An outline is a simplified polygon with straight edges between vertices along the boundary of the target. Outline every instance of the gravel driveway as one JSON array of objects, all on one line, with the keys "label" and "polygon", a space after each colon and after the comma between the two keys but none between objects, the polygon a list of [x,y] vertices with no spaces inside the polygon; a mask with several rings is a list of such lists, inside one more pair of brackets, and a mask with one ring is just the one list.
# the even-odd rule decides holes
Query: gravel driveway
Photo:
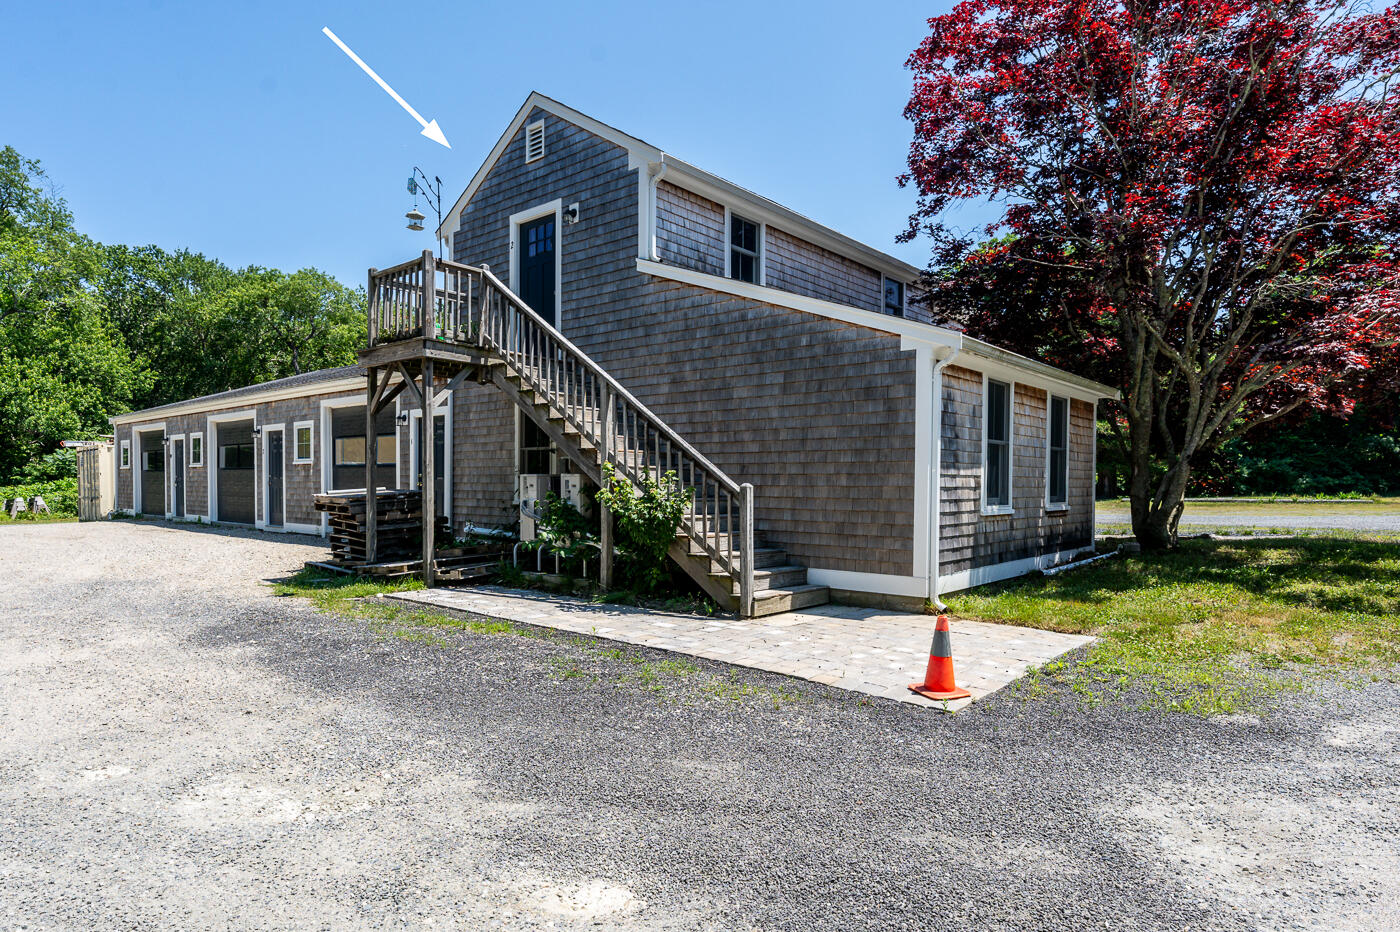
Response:
[{"label": "gravel driveway", "polygon": [[[1400,508],[1374,509],[1364,505],[1341,504],[1330,506],[1313,506],[1306,509],[1270,509],[1266,504],[1235,509],[1215,508],[1194,508],[1188,504],[1180,521],[1181,527],[1253,527],[1295,529],[1325,529],[1359,531],[1400,532]],[[1126,507],[1099,503],[1096,516],[1102,534],[1104,525],[1125,525],[1130,523],[1131,515]]]},{"label": "gravel driveway", "polygon": [[[886,930],[903,929],[1390,929],[1400,925],[1400,687],[1385,683],[1329,691],[1264,718],[1199,719],[1135,711],[1123,703],[1086,709],[1066,695],[1033,701],[1000,696],[951,717],[765,674],[710,665],[658,692],[620,678],[627,668],[584,642],[503,634],[452,634],[446,645],[408,641],[271,596],[260,581],[287,572],[320,548],[298,539],[137,523],[0,527],[0,928],[517,928]],[[774,704],[772,688],[796,698]]]}]

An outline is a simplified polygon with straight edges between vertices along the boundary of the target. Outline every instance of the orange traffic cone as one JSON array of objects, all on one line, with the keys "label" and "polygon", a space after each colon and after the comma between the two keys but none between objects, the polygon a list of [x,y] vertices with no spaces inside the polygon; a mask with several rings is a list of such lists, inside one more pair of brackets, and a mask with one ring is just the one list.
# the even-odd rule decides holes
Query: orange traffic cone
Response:
[{"label": "orange traffic cone", "polygon": [[937,621],[924,683],[909,684],[910,690],[929,699],[940,700],[948,700],[971,697],[969,692],[955,685],[952,659],[949,622],[946,615],[939,615]]}]

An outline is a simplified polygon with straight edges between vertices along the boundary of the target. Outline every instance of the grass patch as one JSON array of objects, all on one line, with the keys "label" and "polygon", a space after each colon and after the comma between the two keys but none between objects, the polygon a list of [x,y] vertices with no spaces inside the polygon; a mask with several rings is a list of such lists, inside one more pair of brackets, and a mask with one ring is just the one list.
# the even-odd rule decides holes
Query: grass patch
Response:
[{"label": "grass patch", "polygon": [[0,525],[24,525],[62,523],[75,523],[80,519],[75,515],[34,515],[30,513],[21,513],[17,518],[11,518],[8,513],[0,512]]},{"label": "grass patch", "polygon": [[1261,540],[1185,541],[1171,553],[1123,556],[1052,577],[1032,578],[991,586],[951,598],[949,608],[959,616],[1099,637],[1082,663],[1041,666],[1021,687],[1022,695],[1037,695],[1056,682],[1065,684],[1089,704],[1129,689],[1145,691],[1148,705],[1207,714],[1229,713],[1297,683],[1300,678],[1275,675],[1280,671],[1338,675],[1368,672],[1389,677],[1400,660],[1400,546],[1392,538],[1353,535],[1347,537],[1323,535]]},{"label": "grass patch", "polygon": [[608,680],[618,687],[663,694],[687,681],[693,681],[696,689],[677,693],[688,697],[695,694],[718,701],[771,703],[775,709],[800,699],[795,691],[752,684],[735,679],[732,674],[715,674],[682,657],[654,659],[626,646],[607,646],[594,639],[555,630],[519,625],[506,620],[465,618],[411,603],[376,597],[380,595],[422,589],[421,579],[381,582],[306,568],[272,586],[278,596],[307,598],[320,611],[365,619],[379,635],[437,647],[449,647],[449,633],[527,637],[554,642],[569,653],[549,659],[552,678],[563,682],[578,681],[593,684]]}]

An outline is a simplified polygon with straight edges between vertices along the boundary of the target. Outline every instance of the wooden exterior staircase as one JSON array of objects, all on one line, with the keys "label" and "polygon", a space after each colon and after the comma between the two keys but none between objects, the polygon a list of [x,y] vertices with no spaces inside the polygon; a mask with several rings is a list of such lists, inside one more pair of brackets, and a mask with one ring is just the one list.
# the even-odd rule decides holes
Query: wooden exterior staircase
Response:
[{"label": "wooden exterior staircase", "polygon": [[[605,463],[638,486],[646,477],[661,483],[670,471],[691,496],[669,555],[722,607],[742,617],[756,617],[827,603],[829,589],[808,583],[806,567],[793,563],[784,551],[754,540],[754,486],[739,483],[721,471],[497,279],[487,266],[472,267],[435,258],[427,251],[420,258],[384,271],[371,270],[369,278],[369,348],[362,355],[375,385],[374,367],[396,367],[411,381],[405,365],[420,354],[427,361],[420,404],[441,396],[434,372],[450,378],[447,389],[468,377],[501,389],[586,477],[601,485]],[[603,583],[610,577],[610,522],[604,513]]]}]

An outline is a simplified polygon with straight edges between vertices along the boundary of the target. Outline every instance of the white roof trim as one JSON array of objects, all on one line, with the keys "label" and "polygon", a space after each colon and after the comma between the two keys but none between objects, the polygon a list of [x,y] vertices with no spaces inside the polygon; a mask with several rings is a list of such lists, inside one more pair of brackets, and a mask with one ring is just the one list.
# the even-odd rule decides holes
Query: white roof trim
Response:
[{"label": "white roof trim", "polygon": [[638,169],[660,162],[666,166],[665,180],[731,207],[739,207],[741,213],[853,260],[862,262],[891,277],[913,284],[922,274],[922,270],[806,217],[769,199],[662,151],[656,147],[537,92],[531,92],[436,231],[437,238],[444,241],[459,228],[461,214],[536,106],[627,150],[629,154],[629,168]]},{"label": "white roof trim", "polygon": [[627,150],[634,168],[662,158],[661,150],[533,90],[500,137],[436,231],[438,238],[444,240],[460,226],[460,214],[479,188],[506,148],[525,123],[533,109],[538,107],[582,128]]},{"label": "white roof trim", "polygon": [[[742,297],[900,336],[904,345],[921,344],[946,347],[961,351],[957,364],[977,367],[973,359],[985,361],[987,369],[1013,370],[1022,374],[1019,381],[1041,387],[1052,386],[1071,396],[1085,400],[1119,397],[1119,393],[1110,387],[991,345],[956,331],[917,321],[796,294],[639,258],[636,263],[638,271],[654,276]],[[1025,378],[1024,373],[1036,376],[1034,380]]]},{"label": "white roof trim", "polygon": [[329,381],[304,383],[300,385],[246,394],[231,398],[212,398],[192,401],[114,416],[108,419],[115,426],[138,421],[158,411],[158,416],[163,418],[230,408],[242,408],[248,405],[301,397],[314,397],[328,393],[341,392],[358,388],[363,391],[365,383],[361,376]]}]

